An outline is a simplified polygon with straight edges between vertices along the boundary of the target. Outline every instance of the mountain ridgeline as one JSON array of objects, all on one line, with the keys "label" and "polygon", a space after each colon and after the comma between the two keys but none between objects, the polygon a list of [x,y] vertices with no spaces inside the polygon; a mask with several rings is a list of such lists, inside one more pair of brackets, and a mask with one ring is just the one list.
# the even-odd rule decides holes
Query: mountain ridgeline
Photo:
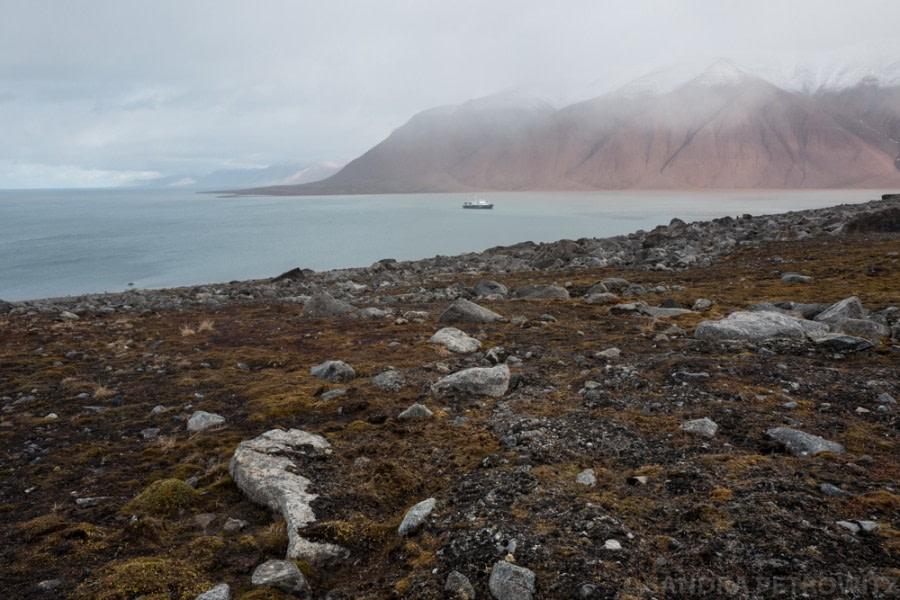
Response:
[{"label": "mountain ridgeline", "polygon": [[865,79],[850,87],[804,91],[786,89],[734,66],[717,64],[692,79],[661,93],[634,86],[559,109],[537,99],[518,94],[506,94],[424,111],[329,179],[301,186],[284,186],[255,191],[279,194],[330,194],[545,190],[875,188],[900,186],[900,86]]}]

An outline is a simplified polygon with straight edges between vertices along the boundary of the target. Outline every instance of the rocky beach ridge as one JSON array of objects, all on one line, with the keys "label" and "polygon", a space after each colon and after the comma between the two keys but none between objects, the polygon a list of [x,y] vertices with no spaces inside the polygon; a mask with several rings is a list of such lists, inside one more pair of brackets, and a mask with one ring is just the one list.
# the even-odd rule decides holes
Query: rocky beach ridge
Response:
[{"label": "rocky beach ridge", "polygon": [[24,598],[379,598],[751,598],[774,597],[890,598],[900,590],[900,474],[896,398],[900,396],[900,195],[886,195],[879,201],[783,214],[682,222],[612,238],[522,244],[456,256],[401,262],[385,258],[368,267],[316,273],[298,268],[271,279],[0,304],[0,546],[6,565],[0,586]]}]

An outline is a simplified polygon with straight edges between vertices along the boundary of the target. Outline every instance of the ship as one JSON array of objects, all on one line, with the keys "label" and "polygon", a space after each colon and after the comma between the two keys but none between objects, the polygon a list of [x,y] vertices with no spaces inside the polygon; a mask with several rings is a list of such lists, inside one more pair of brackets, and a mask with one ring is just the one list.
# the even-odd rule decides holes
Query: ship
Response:
[{"label": "ship", "polygon": [[462,207],[465,209],[492,209],[494,205],[491,203],[483,199],[476,199],[478,200],[467,201],[463,203]]}]

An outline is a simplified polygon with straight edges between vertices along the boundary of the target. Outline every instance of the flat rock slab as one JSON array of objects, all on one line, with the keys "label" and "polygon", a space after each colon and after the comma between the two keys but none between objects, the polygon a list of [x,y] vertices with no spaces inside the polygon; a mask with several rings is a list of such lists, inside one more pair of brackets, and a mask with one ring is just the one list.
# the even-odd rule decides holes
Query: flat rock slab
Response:
[{"label": "flat rock slab", "polygon": [[534,598],[535,590],[535,574],[528,569],[503,561],[499,561],[493,566],[489,580],[489,589],[493,597],[497,600],[530,600]]},{"label": "flat rock slab", "polygon": [[312,317],[324,317],[340,315],[353,312],[357,309],[349,304],[334,298],[329,294],[325,293],[320,293],[314,295],[307,300],[303,307],[303,314]]},{"label": "flat rock slab", "polygon": [[654,307],[648,306],[644,306],[639,309],[642,313],[655,318],[663,318],[676,317],[695,313],[692,310],[680,308]]},{"label": "flat rock slab", "polygon": [[849,353],[858,352],[873,348],[874,344],[867,339],[848,335],[838,334],[832,333],[816,338],[816,344],[827,348],[832,351]]},{"label": "flat rock slab", "polygon": [[569,299],[570,295],[566,289],[559,286],[543,284],[533,284],[518,288],[512,293],[512,297],[519,298],[536,300],[559,299]]},{"label": "flat rock slab", "polygon": [[726,318],[716,321],[704,321],[698,324],[695,331],[695,338],[709,340],[736,340],[763,341],[776,338],[782,338],[804,340],[808,337],[827,333],[828,328],[825,324],[794,317],[773,311],[750,312],[740,311],[731,314]]},{"label": "flat rock slab", "polygon": [[450,323],[454,322],[469,323],[492,323],[503,319],[502,315],[474,303],[463,298],[459,298],[439,316],[438,323]]},{"label": "flat rock slab", "polygon": [[866,317],[866,312],[857,296],[851,296],[831,305],[815,317],[815,321],[828,322],[843,318],[862,319]]},{"label": "flat rock slab", "polygon": [[454,391],[475,395],[480,395],[500,397],[507,392],[510,379],[510,372],[507,365],[503,364],[490,368],[471,368],[446,376],[431,386],[431,391],[438,397]]},{"label": "flat rock slab", "polygon": [[310,368],[310,374],[315,377],[334,383],[346,382],[355,378],[356,374],[353,368],[345,362],[341,361],[329,360]]},{"label": "flat rock slab", "polygon": [[465,332],[453,327],[444,327],[435,333],[428,341],[427,343],[441,345],[455,353],[466,354],[478,351],[481,347],[481,342],[478,340],[469,336]]},{"label": "flat rock slab", "polygon": [[405,536],[415,532],[424,522],[434,509],[436,504],[436,499],[432,497],[418,503],[409,509],[405,515],[398,529],[398,535]]},{"label": "flat rock slab", "polygon": [[312,482],[298,473],[297,459],[301,457],[330,453],[330,444],[320,436],[296,429],[288,430],[275,429],[266,432],[255,438],[241,443],[230,460],[229,471],[237,487],[253,501],[281,515],[286,521],[289,541],[287,559],[301,559],[313,562],[329,558],[346,556],[346,551],[338,545],[312,542],[301,537],[297,531],[316,519],[310,504],[318,495],[307,492]]},{"label": "flat rock slab", "polygon": [[782,444],[788,452],[796,456],[803,456],[814,455],[822,452],[826,452],[844,453],[844,448],[841,444],[827,440],[821,437],[798,430],[787,428],[780,427],[767,430],[765,436],[769,439],[776,441]]}]

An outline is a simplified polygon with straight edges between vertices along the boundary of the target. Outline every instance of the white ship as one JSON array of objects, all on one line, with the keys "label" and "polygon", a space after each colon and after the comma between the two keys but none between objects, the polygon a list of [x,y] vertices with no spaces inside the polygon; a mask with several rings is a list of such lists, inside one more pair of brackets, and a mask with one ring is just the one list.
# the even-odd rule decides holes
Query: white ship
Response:
[{"label": "white ship", "polygon": [[468,201],[464,202],[462,206],[465,209],[492,209],[494,205],[490,203],[483,199],[476,199],[478,200]]}]

